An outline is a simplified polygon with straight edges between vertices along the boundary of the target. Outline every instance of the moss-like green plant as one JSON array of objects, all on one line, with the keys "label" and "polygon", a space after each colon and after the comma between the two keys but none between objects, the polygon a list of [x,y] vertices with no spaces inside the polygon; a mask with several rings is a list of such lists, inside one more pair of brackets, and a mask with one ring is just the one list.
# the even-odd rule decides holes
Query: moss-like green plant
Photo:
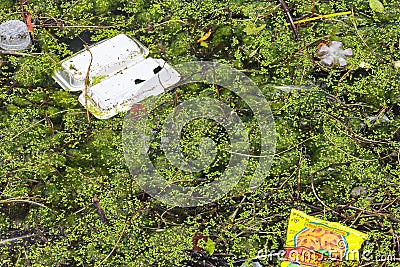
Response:
[{"label": "moss-like green plant", "polygon": [[[26,6],[35,21],[33,46],[19,55],[2,54],[0,68],[0,243],[13,237],[18,239],[0,247],[0,261],[3,266],[184,266],[192,256],[192,238],[198,231],[211,238],[215,246],[213,255],[231,266],[240,266],[242,262],[255,257],[260,250],[283,250],[288,216],[293,207],[328,220],[340,222],[367,233],[371,236],[362,249],[372,251],[371,257],[397,254],[399,230],[399,187],[400,114],[399,71],[393,63],[400,60],[399,38],[400,6],[398,1],[382,1],[384,12],[370,6],[370,1],[360,0],[320,1],[286,1],[294,20],[319,14],[327,14],[352,10],[350,15],[298,24],[299,40],[295,40],[282,8],[273,2],[258,2],[243,0],[221,1],[214,0],[194,1],[167,0],[163,1],[95,0],[69,1],[31,0]],[[193,60],[216,60],[230,65],[247,74],[261,89],[273,110],[277,136],[277,150],[270,173],[259,188],[249,192],[248,183],[258,162],[257,158],[250,159],[243,179],[234,190],[217,202],[203,207],[189,208],[165,207],[145,193],[135,182],[135,173],[130,173],[125,163],[121,141],[123,114],[108,120],[86,120],[86,110],[79,103],[77,94],[62,90],[51,78],[59,60],[84,47],[82,39],[89,43],[111,37],[119,33],[135,36],[149,48],[151,56],[165,59],[172,64]],[[216,98],[233,108],[244,122],[249,135],[253,154],[258,155],[260,145],[257,125],[248,106],[236,95],[225,89],[203,84],[190,84],[163,95],[149,122],[154,134],[151,157],[160,174],[170,181],[198,185],[219,178],[229,160],[229,139],[223,129],[210,120],[198,119],[186,125],[181,136],[180,149],[187,157],[198,158],[200,140],[205,136],[217,142],[217,159],[205,171],[192,173],[182,171],[169,163],[160,147],[160,135],[163,121],[176,105],[199,96]],[[318,63],[316,55],[319,44],[340,41],[355,54],[345,69],[329,69]],[[2,20],[21,19],[20,4],[13,1],[0,1],[0,16]],[[351,195],[352,189],[361,186],[367,188],[364,196]],[[207,40],[207,47],[201,46],[198,39],[210,30],[211,34]],[[268,258],[261,264],[279,266],[278,258]],[[398,262],[387,261],[385,266],[398,266]]]}]

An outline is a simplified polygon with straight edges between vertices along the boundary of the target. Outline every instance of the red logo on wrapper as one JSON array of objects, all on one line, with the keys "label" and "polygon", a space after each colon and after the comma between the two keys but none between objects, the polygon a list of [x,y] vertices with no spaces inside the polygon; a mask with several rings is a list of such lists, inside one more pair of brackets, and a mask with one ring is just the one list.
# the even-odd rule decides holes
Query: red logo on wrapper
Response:
[{"label": "red logo on wrapper", "polygon": [[285,251],[284,259],[291,262],[296,263],[298,263],[306,266],[325,267],[324,262],[331,260],[329,257],[323,254],[313,250],[303,247],[297,247],[295,248],[286,248]]}]

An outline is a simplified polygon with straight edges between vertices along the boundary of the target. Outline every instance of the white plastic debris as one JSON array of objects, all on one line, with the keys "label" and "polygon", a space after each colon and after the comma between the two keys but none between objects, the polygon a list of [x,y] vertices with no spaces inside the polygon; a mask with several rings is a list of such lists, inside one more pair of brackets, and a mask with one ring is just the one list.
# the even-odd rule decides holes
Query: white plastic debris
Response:
[{"label": "white plastic debris", "polygon": [[349,48],[345,50],[342,49],[342,43],[338,41],[333,41],[327,45],[322,45],[318,51],[317,56],[321,58],[320,62],[324,65],[329,66],[337,65],[340,67],[344,67],[348,65],[346,58],[347,57],[352,57],[353,53],[351,48]]},{"label": "white plastic debris", "polygon": [[87,49],[81,51],[69,58],[61,62],[61,69],[57,69],[53,77],[64,89],[74,91],[83,91],[79,97],[79,102],[84,106],[96,117],[102,119],[110,118],[120,112],[128,111],[132,105],[152,95],[158,95],[164,92],[165,89],[179,82],[180,78],[179,73],[175,70],[162,59],[145,58],[148,53],[148,49],[135,39],[122,34],[95,44]]},{"label": "white plastic debris", "polygon": [[[95,81],[101,80],[113,75],[120,70],[131,66],[138,62],[143,60],[148,53],[148,49],[141,44],[136,39],[130,38],[122,33],[112,38],[99,42],[89,47],[89,52],[86,48],[67,59],[66,59],[61,62],[61,69],[57,70],[54,76],[54,78],[60,85],[63,89],[74,91],[80,91],[85,89],[86,77],[89,71],[89,84]],[[91,58],[92,60],[90,65]]]},{"label": "white plastic debris", "polygon": [[[100,83],[88,88],[87,96],[88,100],[87,102],[89,111],[98,118],[103,119],[109,118],[120,112],[126,111],[130,109],[133,103],[137,103],[146,98],[152,95],[158,95],[164,92],[165,89],[179,82],[179,74],[162,59],[147,58],[136,65],[121,71]],[[80,103],[85,107],[85,93],[83,92],[79,98]]]},{"label": "white plastic debris", "polygon": [[26,49],[30,46],[31,42],[30,34],[27,26],[24,22],[17,20],[10,20],[0,24],[0,48],[7,50],[22,50]]},{"label": "white plastic debris", "polygon": [[367,119],[370,123],[383,122],[390,122],[390,120],[387,116],[386,114],[380,114],[382,115],[374,116],[370,116],[366,117]]}]

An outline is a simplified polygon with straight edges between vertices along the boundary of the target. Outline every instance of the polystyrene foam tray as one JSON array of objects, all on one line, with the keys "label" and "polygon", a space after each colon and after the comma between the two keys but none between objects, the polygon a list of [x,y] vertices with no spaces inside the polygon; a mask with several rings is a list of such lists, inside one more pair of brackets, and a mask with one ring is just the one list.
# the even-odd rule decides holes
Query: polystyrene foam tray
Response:
[{"label": "polystyrene foam tray", "polygon": [[169,87],[179,82],[180,78],[180,74],[163,60],[159,59],[148,58],[135,65],[120,71],[114,75],[88,88],[87,95],[87,101],[85,101],[85,91],[80,95],[79,100],[82,105],[87,107],[94,116],[101,119],[109,118],[115,115],[119,112],[123,112],[129,110],[132,104],[136,103],[152,95],[158,95],[162,93]]},{"label": "polystyrene foam tray", "polygon": [[[103,80],[121,70],[131,66],[143,60],[148,54],[148,49],[145,47],[138,41],[123,34],[119,34],[114,37],[97,43],[89,47],[90,52],[85,49],[66,59],[61,62],[61,68],[56,71],[53,77],[64,89],[74,91],[84,90],[85,88],[86,77],[90,66],[89,77],[89,84]],[[93,63],[90,64],[91,58]]]}]

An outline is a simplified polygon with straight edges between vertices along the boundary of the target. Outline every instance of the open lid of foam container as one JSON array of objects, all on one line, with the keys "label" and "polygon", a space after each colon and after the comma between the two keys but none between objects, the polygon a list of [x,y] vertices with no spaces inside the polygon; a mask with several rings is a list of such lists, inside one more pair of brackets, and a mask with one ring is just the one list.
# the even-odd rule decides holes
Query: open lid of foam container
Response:
[{"label": "open lid of foam container", "polygon": [[[169,65],[163,59],[145,58],[149,50],[138,41],[125,35],[121,34],[112,38],[100,42],[89,47],[90,52],[86,50],[81,51],[71,57],[66,59],[61,62],[61,69],[57,69],[53,77],[64,89],[75,91],[83,91],[79,98],[80,103],[87,108],[96,117],[102,119],[110,118],[120,112],[128,111],[133,104],[153,95],[158,95],[162,93],[169,87],[179,82],[180,76],[178,72]],[[87,90],[85,85],[87,73],[90,65],[89,78],[89,84]],[[92,58],[92,65],[89,64]]]},{"label": "open lid of foam container", "polygon": [[[56,71],[53,77],[60,85],[63,89],[74,91],[80,91],[85,89],[85,83],[87,74],[89,69],[89,84],[95,81],[104,79],[114,74],[120,70],[131,66],[138,62],[143,60],[148,54],[148,49],[145,47],[138,41],[123,34],[120,34],[112,38],[97,43],[89,47],[90,53],[86,48],[61,62],[61,68]],[[92,59],[92,63],[90,64],[91,59]]]},{"label": "open lid of foam container", "polygon": [[135,65],[123,70],[103,81],[88,88],[87,95],[87,101],[85,101],[85,95],[84,91],[79,97],[79,100],[82,105],[87,107],[90,112],[96,117],[102,119],[110,118],[120,112],[126,111],[130,109],[133,103],[137,103],[146,98],[153,95],[158,95],[162,93],[169,87],[179,82],[180,78],[179,73],[175,70],[162,59],[147,58]]}]

